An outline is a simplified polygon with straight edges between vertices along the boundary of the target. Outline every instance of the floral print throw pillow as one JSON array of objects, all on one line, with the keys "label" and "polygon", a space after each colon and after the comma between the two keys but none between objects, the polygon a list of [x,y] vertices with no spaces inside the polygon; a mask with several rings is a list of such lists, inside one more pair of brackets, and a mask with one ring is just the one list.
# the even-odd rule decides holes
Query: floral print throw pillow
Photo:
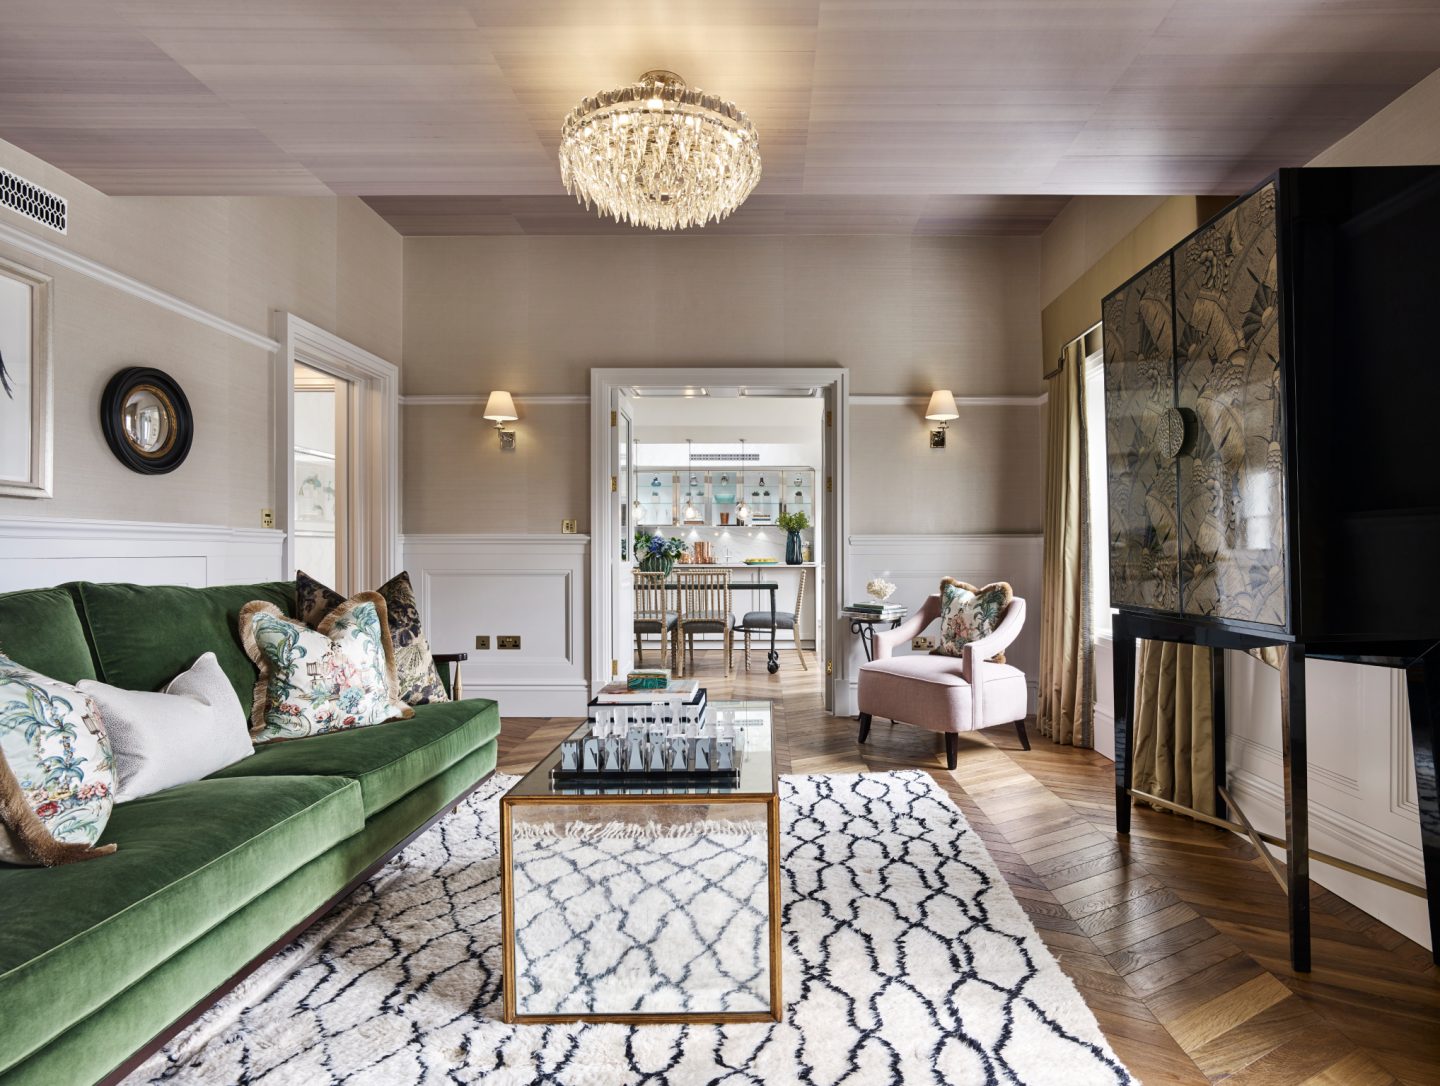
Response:
[{"label": "floral print throw pillow", "polygon": [[[997,582],[978,588],[952,578],[944,578],[941,583],[940,643],[935,653],[960,658],[966,644],[990,635],[1000,623],[1013,595],[1012,587],[1006,582]],[[996,662],[1005,662],[1002,652],[991,658]]]},{"label": "floral print throw pillow", "polygon": [[16,864],[53,866],[115,851],[115,845],[94,848],[112,811],[117,782],[112,752],[96,702],[70,685],[46,678],[0,655],[0,861]]},{"label": "floral print throw pillow", "polygon": [[[412,584],[406,571],[402,571],[376,590],[385,602],[389,632],[394,652],[400,697],[411,705],[448,701],[448,696],[432,658],[430,646],[423,630]],[[330,612],[345,602],[344,596],[302,571],[297,571],[296,580],[298,614],[307,625],[316,628]]]},{"label": "floral print throw pillow", "polygon": [[373,725],[413,716],[413,710],[398,698],[395,664],[383,599],[376,593],[360,593],[329,613],[316,630],[288,617],[267,601],[248,603],[240,613],[240,632],[245,648],[259,670],[251,718],[251,737],[257,744]]}]

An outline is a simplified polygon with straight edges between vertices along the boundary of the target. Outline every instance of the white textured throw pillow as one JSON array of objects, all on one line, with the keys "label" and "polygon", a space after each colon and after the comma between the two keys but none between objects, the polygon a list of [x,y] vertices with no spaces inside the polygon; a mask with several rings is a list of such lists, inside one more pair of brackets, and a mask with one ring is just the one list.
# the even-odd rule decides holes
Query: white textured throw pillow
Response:
[{"label": "white textured throw pillow", "polygon": [[112,746],[119,779],[117,802],[123,803],[160,790],[202,778],[253,753],[246,716],[238,698],[212,651],[206,653],[161,692],[129,691],[91,680],[80,681],[76,688],[99,703]]}]

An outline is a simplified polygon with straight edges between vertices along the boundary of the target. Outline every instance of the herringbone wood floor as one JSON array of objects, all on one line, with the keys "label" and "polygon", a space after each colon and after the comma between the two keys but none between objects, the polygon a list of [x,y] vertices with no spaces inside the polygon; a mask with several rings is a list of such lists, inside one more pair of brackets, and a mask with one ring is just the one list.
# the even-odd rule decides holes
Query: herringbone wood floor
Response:
[{"label": "herringbone wood floor", "polygon": [[[776,701],[776,741],[781,770],[800,773],[926,768],[946,789],[984,840],[1041,934],[1088,1001],[1117,1053],[1147,1086],[1225,1081],[1235,1086],[1440,1084],[1440,971],[1419,947],[1318,886],[1313,886],[1314,972],[1302,976],[1289,970],[1282,894],[1246,841],[1225,831],[1139,807],[1128,842],[1113,834],[1113,764],[1093,752],[1058,746],[1032,733],[1032,751],[1022,752],[1010,726],[962,736],[958,769],[947,772],[938,736],[877,720],[865,747],[856,743],[856,724],[823,711],[819,671],[800,672],[791,653],[773,678],[760,665],[727,681],[713,652],[701,654],[700,671],[713,697],[766,697]],[[575,721],[506,719],[500,742],[500,770],[519,773],[539,761]]]}]

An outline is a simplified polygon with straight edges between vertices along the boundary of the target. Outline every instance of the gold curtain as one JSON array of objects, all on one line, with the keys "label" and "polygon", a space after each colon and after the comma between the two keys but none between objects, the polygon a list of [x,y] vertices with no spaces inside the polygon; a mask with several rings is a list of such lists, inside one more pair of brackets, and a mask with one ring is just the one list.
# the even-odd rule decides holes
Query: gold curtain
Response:
[{"label": "gold curtain", "polygon": [[1211,815],[1216,815],[1213,752],[1213,716],[1211,679],[1214,656],[1210,648],[1166,642],[1140,641],[1138,658],[1134,740],[1133,788]]},{"label": "gold curtain", "polygon": [[1041,651],[1037,721],[1041,732],[1061,744],[1092,747],[1094,691],[1086,437],[1084,422],[1084,363],[1078,351],[1067,352],[1068,356],[1048,381],[1047,446],[1041,622]]}]

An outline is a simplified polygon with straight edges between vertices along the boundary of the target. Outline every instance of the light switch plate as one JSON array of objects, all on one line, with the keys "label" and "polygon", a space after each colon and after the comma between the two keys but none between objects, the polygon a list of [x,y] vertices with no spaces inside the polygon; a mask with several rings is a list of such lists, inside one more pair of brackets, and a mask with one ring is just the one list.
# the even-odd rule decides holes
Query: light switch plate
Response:
[{"label": "light switch plate", "polygon": [[487,635],[475,635],[475,650],[489,650],[490,646],[490,637]]},{"label": "light switch plate", "polygon": [[578,521],[575,519],[564,519],[562,522],[562,534],[577,534],[578,528]]}]

